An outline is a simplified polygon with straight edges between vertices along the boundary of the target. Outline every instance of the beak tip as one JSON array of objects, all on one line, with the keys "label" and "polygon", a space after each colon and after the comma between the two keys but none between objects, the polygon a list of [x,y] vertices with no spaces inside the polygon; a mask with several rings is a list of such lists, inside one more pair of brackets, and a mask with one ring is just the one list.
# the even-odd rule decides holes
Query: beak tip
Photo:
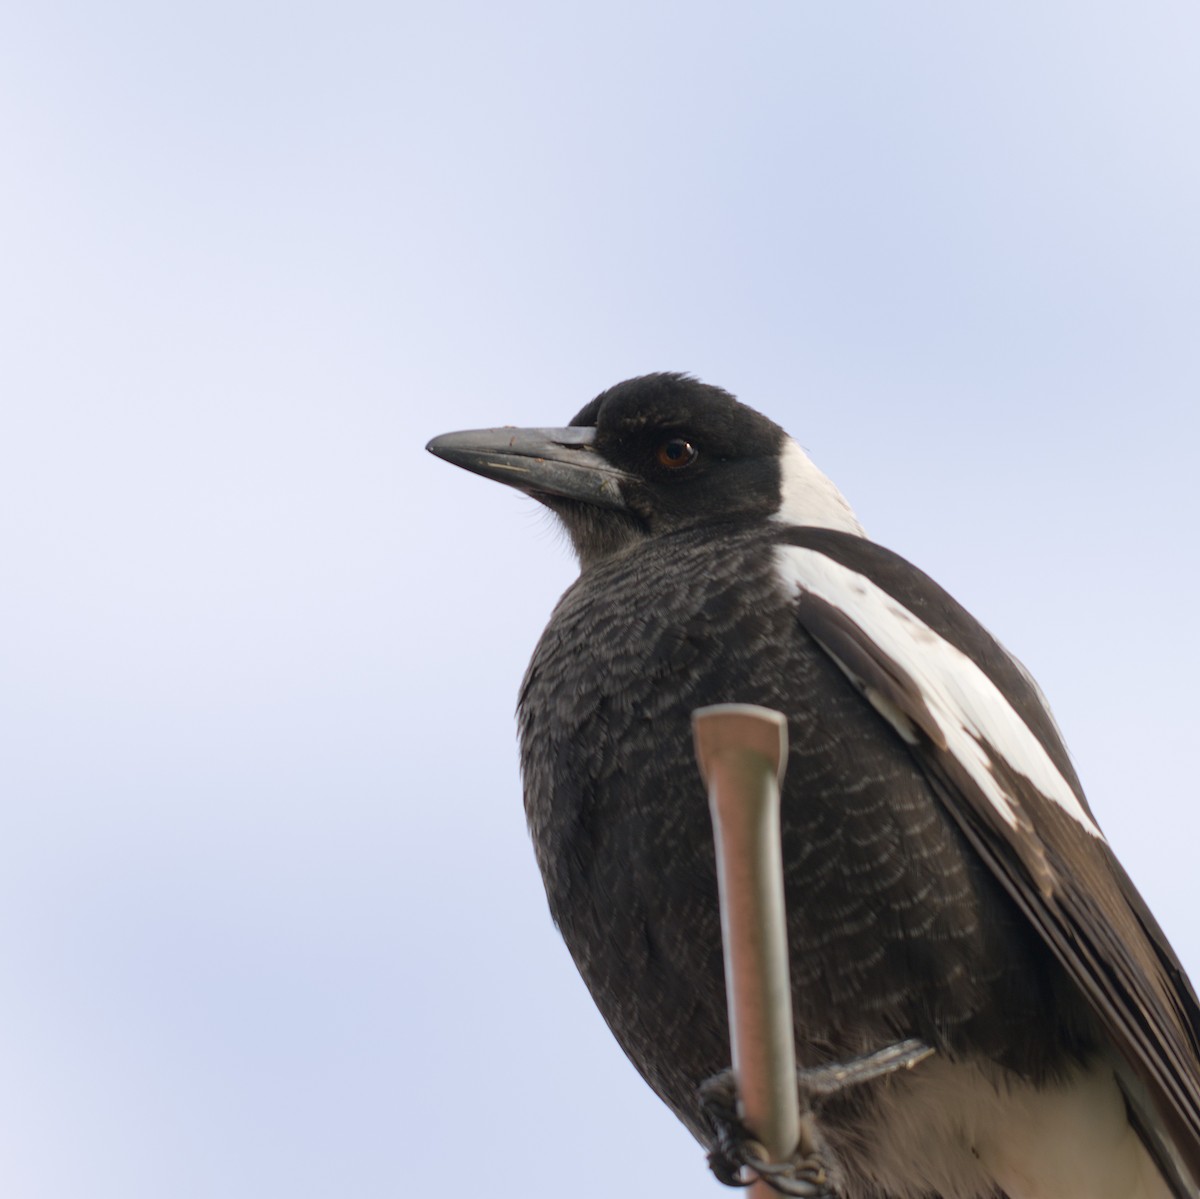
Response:
[{"label": "beak tip", "polygon": [[435,436],[426,443],[425,450],[440,460],[469,469],[472,458],[478,453],[477,438],[469,431],[464,433],[448,433]]}]

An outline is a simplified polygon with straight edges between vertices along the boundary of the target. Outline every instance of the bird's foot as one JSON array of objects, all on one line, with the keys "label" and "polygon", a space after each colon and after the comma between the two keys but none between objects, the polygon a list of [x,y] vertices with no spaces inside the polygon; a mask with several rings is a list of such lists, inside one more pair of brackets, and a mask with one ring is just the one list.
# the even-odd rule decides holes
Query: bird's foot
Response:
[{"label": "bird's foot", "polygon": [[841,1091],[903,1070],[910,1069],[934,1054],[937,1050],[918,1038],[909,1038],[876,1051],[839,1062],[796,1070],[802,1100],[837,1094]]},{"label": "bird's foot", "polygon": [[[780,1194],[808,1199],[836,1199],[820,1149],[798,1154],[787,1162],[768,1162],[764,1149],[740,1120],[736,1081],[733,1071],[723,1071],[700,1084],[699,1101],[715,1136],[708,1163],[719,1181],[729,1186],[747,1186],[760,1179]],[[797,1080],[802,1109],[809,1113],[823,1098],[911,1067],[933,1055],[935,1050],[920,1039],[910,1038],[869,1054],[818,1067],[798,1069]]]},{"label": "bird's foot", "polygon": [[837,1199],[831,1187],[825,1163],[818,1152],[797,1155],[783,1163],[767,1161],[765,1150],[741,1121],[738,1111],[737,1089],[733,1071],[726,1070],[704,1081],[699,1087],[699,1097],[703,1111],[713,1131],[713,1145],[708,1155],[709,1166],[719,1181],[728,1186],[747,1187],[760,1179],[779,1194],[806,1199]]}]

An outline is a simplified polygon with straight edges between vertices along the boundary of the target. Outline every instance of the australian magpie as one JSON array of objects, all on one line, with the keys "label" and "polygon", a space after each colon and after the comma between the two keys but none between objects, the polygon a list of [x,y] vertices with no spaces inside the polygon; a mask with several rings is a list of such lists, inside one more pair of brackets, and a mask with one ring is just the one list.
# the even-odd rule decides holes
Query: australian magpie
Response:
[{"label": "australian magpie", "polygon": [[552,915],[605,1020],[644,1078],[704,1144],[719,1149],[698,1088],[729,1065],[713,842],[704,792],[691,756],[690,713],[703,705],[746,701],[785,713],[790,739],[782,818],[795,1026],[801,1075],[915,1038],[935,1051],[919,1064],[813,1100],[831,1187],[846,1199],[1185,1199],[1200,1181],[1200,1007],[1184,970],[1096,824],[1043,695],[1019,662],[944,590],[906,560],[868,539],[846,500],[782,428],[722,390],[681,374],[661,373],[625,381],[590,401],[565,428],[504,428],[444,435],[428,445],[437,456],[532,495],[562,520],[582,569],[554,611],[520,687],[519,722],[526,812]]}]

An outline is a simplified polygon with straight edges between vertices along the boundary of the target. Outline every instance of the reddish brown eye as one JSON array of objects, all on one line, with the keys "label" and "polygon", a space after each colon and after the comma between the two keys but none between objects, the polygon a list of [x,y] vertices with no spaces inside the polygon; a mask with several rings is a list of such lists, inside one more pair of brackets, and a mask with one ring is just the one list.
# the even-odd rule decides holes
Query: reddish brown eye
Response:
[{"label": "reddish brown eye", "polygon": [[688,466],[696,459],[698,452],[694,446],[686,439],[677,437],[664,442],[657,451],[657,460],[660,465],[670,470],[677,470]]}]

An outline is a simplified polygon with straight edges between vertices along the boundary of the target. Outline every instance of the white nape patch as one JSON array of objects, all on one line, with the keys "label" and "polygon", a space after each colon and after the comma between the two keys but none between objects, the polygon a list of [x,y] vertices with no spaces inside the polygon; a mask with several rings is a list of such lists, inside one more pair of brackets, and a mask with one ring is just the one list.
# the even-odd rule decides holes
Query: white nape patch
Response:
[{"label": "white nape patch", "polygon": [[[918,687],[929,712],[947,747],[1001,816],[1013,829],[1020,826],[1018,798],[1010,794],[991,768],[986,746],[1016,773],[1028,779],[1038,792],[1073,818],[1087,833],[1102,839],[1100,831],[1042,745],[993,682],[969,657],[957,649],[872,581],[814,549],[781,545],[777,550],[777,566],[786,587],[795,594],[808,593],[824,600],[848,618],[885,656],[900,665]],[[913,724],[903,712],[896,721],[894,707],[874,705],[906,741],[913,741]],[[839,661],[838,665],[861,686],[861,682]]]},{"label": "white nape patch", "polygon": [[953,1062],[938,1056],[896,1076],[879,1089],[880,1103],[863,1172],[878,1191],[904,1199],[937,1194],[958,1199],[984,1199],[1000,1189],[1011,1199],[1170,1199],[1171,1192],[1128,1120],[1124,1100],[1110,1065],[1101,1056],[1074,1070],[1062,1081],[1035,1086],[989,1063]]},{"label": "white nape patch", "polygon": [[781,487],[781,504],[772,519],[788,525],[823,527],[865,537],[865,532],[847,501],[829,478],[817,468],[802,448],[792,438],[786,438],[780,455]]}]

